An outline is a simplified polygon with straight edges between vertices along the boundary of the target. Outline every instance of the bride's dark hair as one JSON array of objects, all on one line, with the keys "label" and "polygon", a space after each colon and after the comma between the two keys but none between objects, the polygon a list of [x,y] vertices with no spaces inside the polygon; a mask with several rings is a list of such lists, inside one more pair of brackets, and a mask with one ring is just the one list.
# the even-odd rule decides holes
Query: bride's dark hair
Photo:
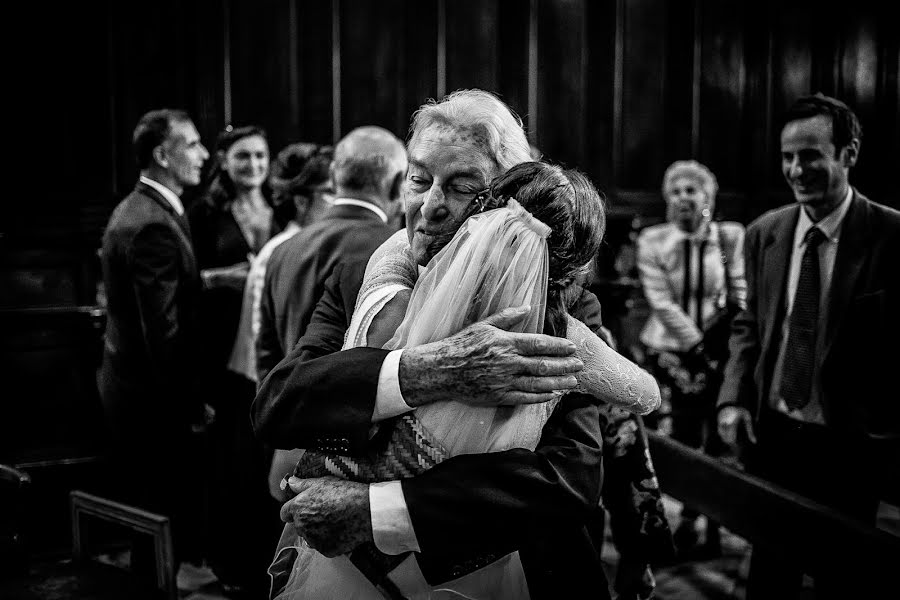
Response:
[{"label": "bride's dark hair", "polygon": [[514,197],[525,210],[552,229],[548,238],[549,258],[549,276],[547,305],[544,331],[551,335],[566,336],[566,311],[577,298],[571,291],[578,276],[588,270],[591,262],[598,253],[605,230],[606,221],[603,197],[585,175],[576,170],[540,162],[527,162],[515,166],[492,182],[490,188],[492,200],[501,206]]}]

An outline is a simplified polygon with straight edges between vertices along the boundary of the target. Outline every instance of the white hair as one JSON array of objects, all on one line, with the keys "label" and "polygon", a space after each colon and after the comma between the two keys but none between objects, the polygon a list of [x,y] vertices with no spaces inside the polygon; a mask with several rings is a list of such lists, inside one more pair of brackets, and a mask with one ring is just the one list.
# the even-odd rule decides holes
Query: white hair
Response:
[{"label": "white hair", "polygon": [[709,168],[695,160],[681,160],[673,163],[668,167],[664,175],[662,185],[662,193],[664,197],[668,197],[668,191],[675,179],[682,177],[687,177],[697,182],[707,198],[710,211],[714,211],[716,195],[718,190],[717,179]]},{"label": "white hair", "polygon": [[418,137],[429,126],[439,124],[474,133],[486,154],[494,160],[502,173],[520,163],[531,161],[530,146],[526,136],[521,119],[503,102],[494,94],[478,89],[464,89],[455,91],[439,102],[432,100],[421,106],[413,115],[408,144],[408,148],[412,148]]}]

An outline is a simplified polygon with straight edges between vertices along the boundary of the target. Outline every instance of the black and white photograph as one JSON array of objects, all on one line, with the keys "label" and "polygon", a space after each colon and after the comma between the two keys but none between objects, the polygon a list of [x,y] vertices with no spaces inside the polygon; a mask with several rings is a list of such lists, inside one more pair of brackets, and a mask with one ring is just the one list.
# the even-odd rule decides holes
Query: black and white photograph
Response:
[{"label": "black and white photograph", "polygon": [[20,5],[7,10],[8,192],[0,225],[0,597],[12,600],[856,600],[900,597],[900,124],[900,29],[892,2],[736,0],[101,0]]}]

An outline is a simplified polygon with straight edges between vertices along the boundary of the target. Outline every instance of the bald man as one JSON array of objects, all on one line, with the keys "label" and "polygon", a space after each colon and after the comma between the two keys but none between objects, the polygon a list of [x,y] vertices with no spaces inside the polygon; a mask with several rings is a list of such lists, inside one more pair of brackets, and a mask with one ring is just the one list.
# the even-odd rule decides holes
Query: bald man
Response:
[{"label": "bald man", "polygon": [[[368,126],[354,129],[337,144],[331,170],[336,199],[321,220],[309,226],[277,248],[270,259],[266,273],[260,308],[261,316],[260,329],[256,344],[258,381],[262,382],[269,371],[288,354],[305,331],[327,279],[337,265],[350,262],[363,264],[374,251],[399,228],[400,193],[407,167],[407,157],[403,143],[390,132],[380,127]],[[349,282],[357,291],[363,274],[359,272],[357,281]]]}]

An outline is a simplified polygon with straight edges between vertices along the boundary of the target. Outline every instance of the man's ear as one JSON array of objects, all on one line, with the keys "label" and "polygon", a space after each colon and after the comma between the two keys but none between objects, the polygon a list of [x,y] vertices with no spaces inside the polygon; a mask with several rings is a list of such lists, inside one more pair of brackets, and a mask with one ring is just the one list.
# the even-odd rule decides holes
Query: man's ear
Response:
[{"label": "man's ear", "polygon": [[860,140],[857,138],[853,138],[848,145],[843,148],[842,153],[842,160],[845,168],[854,167],[858,159],[860,147]]},{"label": "man's ear", "polygon": [[160,167],[164,168],[168,168],[168,159],[165,150],[162,145],[159,145],[154,148],[152,152],[152,156],[154,160]]}]

